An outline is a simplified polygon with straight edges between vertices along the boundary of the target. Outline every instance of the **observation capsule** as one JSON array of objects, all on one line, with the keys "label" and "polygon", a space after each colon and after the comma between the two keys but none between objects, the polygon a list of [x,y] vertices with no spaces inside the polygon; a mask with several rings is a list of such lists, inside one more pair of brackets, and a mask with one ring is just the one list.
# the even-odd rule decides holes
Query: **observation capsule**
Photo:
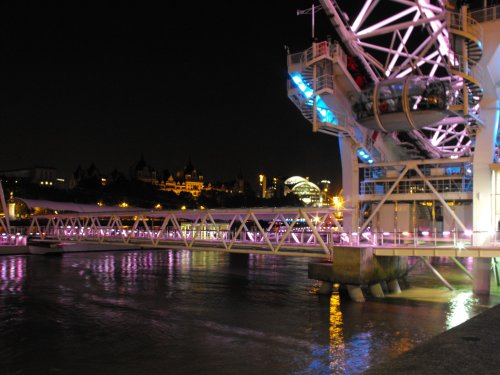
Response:
[{"label": "observation capsule", "polygon": [[449,82],[431,77],[410,76],[399,79],[381,81],[372,88],[362,92],[358,101],[354,104],[353,109],[356,115],[358,123],[368,128],[385,132],[414,130],[431,125],[449,116],[448,106],[451,99],[451,87]]}]

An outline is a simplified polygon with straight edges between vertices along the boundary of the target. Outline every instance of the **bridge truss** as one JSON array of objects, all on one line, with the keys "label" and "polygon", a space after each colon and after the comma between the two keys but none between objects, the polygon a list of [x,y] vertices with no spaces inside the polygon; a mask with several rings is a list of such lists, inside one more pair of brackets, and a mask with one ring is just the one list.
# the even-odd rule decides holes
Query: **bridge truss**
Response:
[{"label": "bridge truss", "polygon": [[334,242],[339,243],[342,228],[338,220],[342,212],[332,208],[275,208],[273,209],[235,209],[180,211],[123,212],[44,215],[34,216],[28,231],[29,237],[47,241],[54,241],[70,243],[90,243],[138,246],[145,248],[167,248],[197,250],[215,250],[225,252],[317,257],[324,258],[331,257]]}]

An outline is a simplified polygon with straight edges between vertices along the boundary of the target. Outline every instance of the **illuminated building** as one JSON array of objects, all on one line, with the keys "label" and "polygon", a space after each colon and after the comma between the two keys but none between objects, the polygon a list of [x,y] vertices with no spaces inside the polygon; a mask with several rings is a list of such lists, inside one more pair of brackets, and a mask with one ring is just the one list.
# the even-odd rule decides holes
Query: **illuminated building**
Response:
[{"label": "illuminated building", "polygon": [[202,174],[195,169],[190,160],[189,160],[188,164],[183,170],[176,172],[175,177],[171,175],[168,177],[166,181],[162,181],[158,183],[158,187],[163,191],[172,191],[178,195],[184,192],[190,193],[193,197],[198,197],[202,191],[209,189],[210,185],[205,189],[204,184],[204,178]]},{"label": "illuminated building", "polygon": [[271,198],[280,198],[284,196],[284,178],[280,177],[274,177],[268,181],[267,176],[260,174],[259,179],[260,193],[262,198],[270,199]]},{"label": "illuminated building", "polygon": [[315,184],[309,181],[305,178],[298,176],[294,176],[287,179],[284,183],[285,187],[284,194],[285,196],[289,194],[294,194],[299,197],[299,199],[307,205],[312,206],[322,206],[324,201],[324,195],[319,187]]},{"label": "illuminated building", "polygon": [[260,192],[262,198],[266,198],[267,192],[267,178],[264,174],[260,174],[259,176],[259,180]]}]

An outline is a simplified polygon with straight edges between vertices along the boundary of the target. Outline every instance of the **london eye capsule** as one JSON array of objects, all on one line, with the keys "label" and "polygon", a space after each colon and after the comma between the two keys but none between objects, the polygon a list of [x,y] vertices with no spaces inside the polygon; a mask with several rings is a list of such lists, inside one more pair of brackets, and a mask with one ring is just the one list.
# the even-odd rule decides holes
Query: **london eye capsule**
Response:
[{"label": "london eye capsule", "polygon": [[431,77],[410,76],[405,78],[381,81],[371,88],[363,91],[353,107],[358,123],[368,128],[385,132],[413,130],[432,125],[449,116],[448,105],[450,101],[451,92],[449,82]]}]

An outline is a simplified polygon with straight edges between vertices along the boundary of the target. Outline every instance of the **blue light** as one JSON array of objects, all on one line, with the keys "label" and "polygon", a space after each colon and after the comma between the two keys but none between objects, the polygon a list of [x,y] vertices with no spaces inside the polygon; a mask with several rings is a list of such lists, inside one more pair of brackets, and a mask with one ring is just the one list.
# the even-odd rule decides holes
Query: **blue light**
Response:
[{"label": "blue light", "polygon": [[[316,98],[316,103],[317,111],[320,116],[320,122],[327,122],[332,123],[337,125],[338,122],[335,116],[331,110],[329,110],[327,105],[319,95]],[[304,95],[307,99],[313,96],[314,91],[304,82],[302,77],[300,73],[291,74],[292,81],[294,82]],[[306,102],[307,105],[313,105],[313,101],[311,100]]]},{"label": "blue light", "polygon": [[374,161],[367,152],[362,149],[358,149],[357,152],[359,158],[363,160],[361,161],[366,161],[367,163],[372,164],[374,163]]},{"label": "blue light", "polygon": [[296,75],[292,75],[292,80],[303,93],[306,97],[306,98],[310,98],[313,94],[313,90],[310,88],[304,83],[300,74],[294,74]]}]

